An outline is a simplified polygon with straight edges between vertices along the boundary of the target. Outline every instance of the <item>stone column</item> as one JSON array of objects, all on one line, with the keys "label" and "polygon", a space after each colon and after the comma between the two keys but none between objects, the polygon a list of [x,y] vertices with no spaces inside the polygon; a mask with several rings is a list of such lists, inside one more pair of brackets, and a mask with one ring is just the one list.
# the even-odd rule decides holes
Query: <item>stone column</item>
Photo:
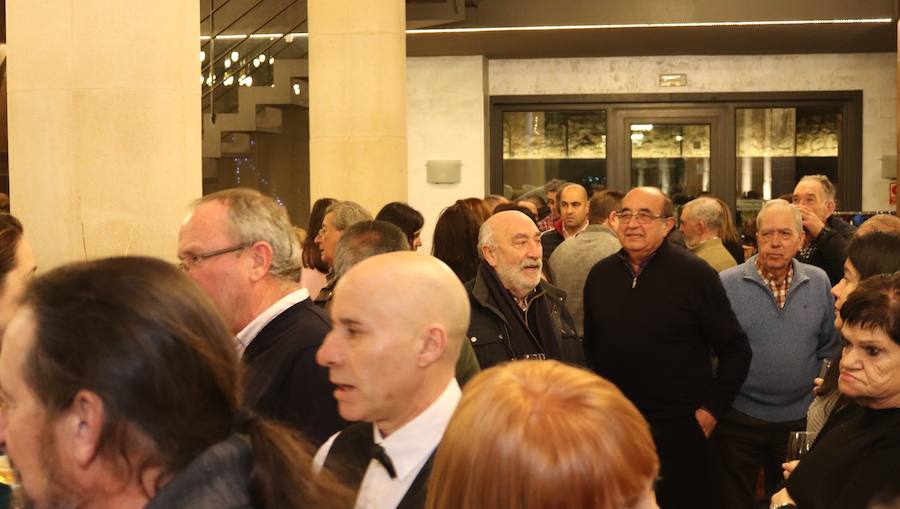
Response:
[{"label": "stone column", "polygon": [[405,3],[401,0],[309,0],[308,5],[309,29],[310,123],[310,177],[311,201],[326,196],[357,201],[375,214],[385,202],[407,199],[407,145],[405,49]]},{"label": "stone column", "polygon": [[46,269],[64,262],[116,255],[151,255],[174,259],[177,231],[189,201],[201,195],[199,47],[199,5],[197,0],[157,0],[150,2],[111,2],[100,0],[7,0],[9,143],[12,210],[22,221],[36,252],[39,268]]}]

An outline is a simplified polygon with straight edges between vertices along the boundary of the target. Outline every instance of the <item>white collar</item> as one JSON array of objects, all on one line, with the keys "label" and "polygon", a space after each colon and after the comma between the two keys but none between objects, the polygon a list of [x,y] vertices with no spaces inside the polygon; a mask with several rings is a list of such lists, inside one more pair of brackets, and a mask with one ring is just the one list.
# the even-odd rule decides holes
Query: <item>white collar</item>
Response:
[{"label": "white collar", "polygon": [[237,334],[236,339],[236,345],[239,356],[242,356],[245,350],[262,329],[277,316],[292,306],[310,297],[306,288],[301,288],[284,296],[258,315]]},{"label": "white collar", "polygon": [[455,378],[452,378],[440,396],[424,411],[403,426],[384,438],[373,422],[374,443],[382,445],[394,465],[398,478],[402,479],[415,469],[421,466],[432,453],[442,439],[443,435],[461,397],[461,390]]}]

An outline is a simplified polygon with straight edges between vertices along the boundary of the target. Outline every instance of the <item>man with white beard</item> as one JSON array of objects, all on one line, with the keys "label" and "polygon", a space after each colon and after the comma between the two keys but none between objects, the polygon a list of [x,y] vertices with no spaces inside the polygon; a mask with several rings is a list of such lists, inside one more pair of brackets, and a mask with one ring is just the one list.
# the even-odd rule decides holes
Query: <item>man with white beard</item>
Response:
[{"label": "man with white beard", "polygon": [[577,342],[573,321],[565,306],[565,293],[541,279],[542,269],[542,250],[540,232],[530,218],[518,211],[503,211],[492,216],[481,226],[478,243],[479,253],[482,260],[475,278],[466,284],[472,309],[468,335],[482,370],[501,362],[522,359],[553,359],[576,362],[582,358],[581,347]]}]

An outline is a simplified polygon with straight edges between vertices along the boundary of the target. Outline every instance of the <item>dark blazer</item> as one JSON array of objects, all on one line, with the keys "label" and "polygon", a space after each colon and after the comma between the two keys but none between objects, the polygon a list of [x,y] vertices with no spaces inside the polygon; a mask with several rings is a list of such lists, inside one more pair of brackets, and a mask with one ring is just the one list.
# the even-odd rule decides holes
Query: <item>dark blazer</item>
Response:
[{"label": "dark blazer", "polygon": [[316,352],[330,329],[328,317],[308,298],[289,308],[277,316],[262,329],[245,350],[242,360],[246,366],[245,385],[245,404],[262,415],[279,421],[304,433],[315,445],[319,445],[336,432],[344,428],[348,423],[339,416],[336,402],[333,396],[334,387],[328,380],[328,369],[318,365],[315,360]]},{"label": "dark blazer", "polygon": [[[464,284],[470,299],[471,313],[467,336],[475,352],[481,369],[486,369],[494,365],[514,358],[509,342],[509,326],[487,284],[479,273],[476,278]],[[560,360],[574,364],[586,365],[580,339],[575,330],[574,321],[565,306],[566,295],[564,291],[542,280],[539,284],[548,302],[556,333],[554,338],[540,338],[544,340],[554,341],[559,345],[562,356]]]}]

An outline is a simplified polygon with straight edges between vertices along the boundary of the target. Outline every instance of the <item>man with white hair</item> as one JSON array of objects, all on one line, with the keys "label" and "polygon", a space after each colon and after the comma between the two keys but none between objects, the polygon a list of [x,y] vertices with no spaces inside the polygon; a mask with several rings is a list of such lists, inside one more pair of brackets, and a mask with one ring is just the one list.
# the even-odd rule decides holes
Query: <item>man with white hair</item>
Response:
[{"label": "man with white hair", "polygon": [[461,390],[454,376],[469,314],[469,306],[463,286],[450,268],[434,257],[407,251],[377,255],[359,262],[340,278],[335,290],[332,312],[334,327],[318,351],[317,362],[328,368],[341,415],[348,420],[359,422],[332,436],[320,449],[315,458],[316,467],[331,470],[357,493],[355,508],[423,508],[434,453],[461,396]]},{"label": "man with white hair", "polygon": [[766,500],[775,492],[782,478],[781,464],[786,456],[789,431],[806,429],[806,414],[813,397],[809,381],[817,375],[822,359],[837,354],[838,336],[834,326],[834,300],[828,278],[823,269],[797,261],[794,257],[803,242],[803,230],[801,212],[785,200],[770,200],[757,215],[757,239],[760,253],[742,264],[721,273],[722,282],[737,318],[748,337],[752,355],[749,372],[729,411],[722,414],[712,439],[720,458],[723,506],[736,509],[752,509],[755,505],[756,483],[760,466],[765,470]]},{"label": "man with white hair", "polygon": [[482,370],[507,360],[524,359],[558,359],[576,362],[584,358],[577,340],[573,321],[565,305],[565,293],[557,288],[542,280],[542,257],[541,234],[531,219],[519,211],[503,211],[493,215],[481,226],[478,243],[479,251],[482,260],[475,278],[466,284],[473,312],[467,333]]},{"label": "man with white hair", "polygon": [[347,424],[339,417],[326,370],[315,364],[315,353],[330,328],[329,319],[311,300],[307,291],[296,283],[301,267],[299,243],[284,208],[254,189],[238,188],[210,194],[197,201],[181,227],[178,239],[178,257],[185,272],[209,296],[236,337],[236,347],[247,369],[244,383],[246,404],[259,413],[282,422],[305,433],[312,441],[320,443]]},{"label": "man with white hair", "polygon": [[684,237],[686,247],[708,263],[719,272],[737,265],[734,258],[725,247],[721,239],[721,231],[724,223],[723,210],[714,198],[706,197],[701,197],[687,203],[682,209],[679,228]]}]

